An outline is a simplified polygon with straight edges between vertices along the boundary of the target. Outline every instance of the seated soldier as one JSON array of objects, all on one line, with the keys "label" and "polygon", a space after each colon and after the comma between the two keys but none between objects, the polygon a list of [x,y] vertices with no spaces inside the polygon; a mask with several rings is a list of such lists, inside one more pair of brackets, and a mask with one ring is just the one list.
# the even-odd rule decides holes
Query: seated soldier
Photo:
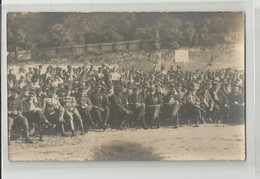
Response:
[{"label": "seated soldier", "polygon": [[205,82],[201,84],[200,89],[198,93],[198,98],[199,98],[201,102],[200,103],[200,107],[204,110],[200,111],[202,112],[201,121],[203,123],[208,122],[208,123],[212,122],[212,118],[215,121],[219,114],[219,109],[215,104],[209,92],[210,84]]},{"label": "seated soldier", "polygon": [[102,85],[100,84],[99,83],[96,87],[95,91],[90,95],[90,98],[93,106],[92,108],[93,116],[94,114],[97,118],[99,123],[103,129],[104,130],[106,130],[107,126],[107,122],[109,117],[109,106],[108,97],[104,94],[106,93],[101,92]]},{"label": "seated soldier", "polygon": [[179,98],[179,97],[174,87],[174,85],[172,85],[171,84],[169,93],[165,96],[163,102],[164,100],[163,106],[165,115],[170,117],[170,121],[174,124],[175,128],[178,128],[179,126],[179,117],[178,113],[180,109]]},{"label": "seated soldier", "polygon": [[62,98],[61,96],[60,102],[62,106],[63,106],[65,110],[64,114],[64,118],[66,118],[66,116],[69,120],[72,133],[72,136],[76,136],[76,132],[75,130],[74,123],[73,119],[75,118],[79,124],[80,129],[81,131],[81,135],[83,135],[85,134],[83,124],[82,119],[76,107],[76,99],[72,96],[70,96],[71,92],[71,90],[69,89],[65,89],[63,90],[64,94]]},{"label": "seated soldier", "polygon": [[137,87],[135,87],[134,86],[133,91],[132,95],[129,98],[129,104],[133,112],[133,116],[134,120],[136,120],[139,124],[141,121],[142,126],[144,129],[148,129],[147,124],[146,126],[145,115],[145,102],[143,97],[140,93],[139,95],[139,91]]},{"label": "seated soldier", "polygon": [[19,96],[20,95],[20,91],[19,90],[15,88],[11,88],[11,95],[12,96],[8,97],[8,145],[12,144],[11,143],[11,131],[13,124],[18,124],[18,125],[23,127],[25,134],[25,142],[28,143],[32,143],[32,142],[29,138],[29,125],[27,119],[27,118],[22,115],[23,107],[22,102]]},{"label": "seated soldier", "polygon": [[244,119],[245,116],[244,115],[245,106],[243,93],[239,90],[237,82],[232,85],[232,90],[230,94],[230,99],[231,115],[230,114],[232,122],[236,122],[243,123],[245,122]]},{"label": "seated soldier", "polygon": [[230,109],[229,102],[228,98],[225,93],[221,88],[220,90],[220,84],[217,82],[213,82],[212,87],[210,91],[211,96],[219,112],[218,115],[215,116],[215,119],[214,119],[216,123],[220,123],[221,120],[226,121],[230,120],[229,119],[230,113]]},{"label": "seated soldier", "polygon": [[30,91],[29,93],[29,97],[23,101],[23,113],[22,113],[27,119],[29,123],[32,123],[39,124],[40,136],[40,141],[43,141],[43,124],[47,125],[50,129],[51,130],[55,128],[57,126],[54,124],[49,123],[49,122],[45,116],[42,109],[40,107],[39,109],[38,101],[37,103],[35,99],[35,95],[34,91]]},{"label": "seated soldier", "polygon": [[203,111],[203,110],[200,106],[200,101],[196,94],[196,90],[194,86],[195,85],[189,85],[191,86],[187,87],[186,102],[185,106],[184,104],[185,111],[190,115],[187,117],[191,117],[195,116],[195,122],[194,122],[196,127],[198,127],[201,119],[201,111]]},{"label": "seated soldier", "polygon": [[79,112],[80,115],[85,117],[82,118],[85,119],[83,123],[84,124],[86,128],[86,124],[89,123],[92,127],[96,127],[96,124],[95,124],[91,114],[92,107],[92,103],[90,99],[87,94],[87,90],[83,87],[79,87],[78,89],[78,93],[77,93],[74,95],[76,99],[78,106],[77,108]]},{"label": "seated soldier", "polygon": [[65,121],[64,120],[64,114],[65,110],[60,104],[59,100],[57,96],[55,96],[55,90],[57,90],[53,87],[48,87],[50,88],[46,89],[46,98],[43,99],[43,108],[44,114],[48,120],[55,124],[60,126],[61,128],[61,136],[65,137],[69,136],[65,134],[64,125]]},{"label": "seated soldier", "polygon": [[123,93],[123,88],[120,86],[116,86],[114,90],[114,94],[111,98],[111,111],[114,113],[116,122],[116,127],[121,130],[126,128],[126,123],[129,116],[129,115],[133,113],[128,107],[126,103],[125,104],[126,100],[127,99],[123,98],[122,91]]},{"label": "seated soldier", "polygon": [[155,93],[155,89],[152,87],[151,87],[148,95],[145,100],[146,112],[148,120],[148,122],[149,126],[153,128],[155,127],[159,128],[161,124],[159,116],[160,114],[160,110],[163,103],[163,95],[157,90]]}]

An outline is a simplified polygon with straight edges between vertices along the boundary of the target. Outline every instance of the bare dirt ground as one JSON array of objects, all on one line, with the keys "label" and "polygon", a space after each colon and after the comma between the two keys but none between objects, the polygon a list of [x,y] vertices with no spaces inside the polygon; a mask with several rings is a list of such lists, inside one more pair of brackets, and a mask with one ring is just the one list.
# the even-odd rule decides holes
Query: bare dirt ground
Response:
[{"label": "bare dirt ground", "polygon": [[35,144],[26,144],[21,140],[11,141],[13,142],[9,149],[9,160],[16,161],[86,161],[115,160],[173,160],[177,161],[190,160],[245,160],[245,125],[206,124],[199,127],[185,126],[175,129],[171,127],[163,127],[159,129],[151,129],[147,130],[139,129],[128,129],[123,131],[108,129],[104,132],[98,131],[90,131],[83,136],[79,135],[75,137],[45,136],[44,141],[40,142],[38,137],[31,137]]}]

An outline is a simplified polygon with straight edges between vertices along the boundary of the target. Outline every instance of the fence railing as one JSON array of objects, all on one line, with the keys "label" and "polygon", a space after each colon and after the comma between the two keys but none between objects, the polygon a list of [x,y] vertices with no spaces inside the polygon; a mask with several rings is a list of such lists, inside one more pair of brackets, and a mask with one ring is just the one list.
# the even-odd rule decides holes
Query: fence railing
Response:
[{"label": "fence railing", "polygon": [[38,49],[27,51],[9,52],[8,55],[8,60],[23,61],[25,61],[41,59],[47,60],[55,58],[62,58],[72,56],[77,56],[91,54],[95,54],[110,53],[114,52],[131,51],[148,50],[152,50],[154,47],[154,42],[151,40],[135,40],[131,41],[126,41],[110,43],[103,43],[93,44],[79,45],[69,46],[55,47],[43,49]]}]

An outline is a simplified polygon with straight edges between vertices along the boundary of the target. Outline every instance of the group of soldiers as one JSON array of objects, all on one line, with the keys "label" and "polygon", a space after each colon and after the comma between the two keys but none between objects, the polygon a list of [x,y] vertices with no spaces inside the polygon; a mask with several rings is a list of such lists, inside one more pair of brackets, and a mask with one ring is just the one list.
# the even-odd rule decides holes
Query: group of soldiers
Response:
[{"label": "group of soldiers", "polygon": [[155,68],[149,71],[137,70],[133,66],[131,70],[111,68],[105,65],[100,66],[96,70],[94,66],[87,67],[84,65],[77,67],[68,66],[64,68],[56,67],[49,65],[45,70],[43,64],[26,70],[21,66],[18,73],[14,73],[10,67],[8,74],[8,124],[9,128],[8,139],[9,145],[11,142],[11,136],[15,123],[18,128],[22,127],[24,133],[26,143],[33,143],[30,139],[30,129],[35,123],[40,134],[40,140],[43,140],[43,134],[48,133],[59,133],[63,136],[69,136],[65,131],[69,129],[71,132],[71,136],[76,136],[78,131],[83,135],[91,129],[95,129],[106,130],[108,127],[122,130],[128,128],[158,128],[161,126],[172,126],[176,128],[186,124],[190,124],[197,127],[202,123],[244,123],[244,71],[240,71],[229,68],[212,71],[208,70],[204,72],[197,70],[193,72],[189,71],[185,71],[179,66],[175,67],[171,66],[167,71],[163,66],[159,71]]}]

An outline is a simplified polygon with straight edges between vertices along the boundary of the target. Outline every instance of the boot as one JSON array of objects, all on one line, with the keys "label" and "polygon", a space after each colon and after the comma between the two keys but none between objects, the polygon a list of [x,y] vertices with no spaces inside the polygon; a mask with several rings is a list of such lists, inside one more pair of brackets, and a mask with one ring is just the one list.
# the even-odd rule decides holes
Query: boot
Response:
[{"label": "boot", "polygon": [[64,133],[61,133],[61,136],[64,137],[68,137],[70,136]]},{"label": "boot", "polygon": [[43,138],[43,134],[41,132],[39,141],[44,141]]},{"label": "boot", "polygon": [[85,132],[82,128],[80,135],[85,135]]},{"label": "boot", "polygon": [[26,138],[25,141],[25,143],[29,143],[32,144],[34,142],[28,138]]},{"label": "boot", "polygon": [[75,130],[72,130],[72,136],[71,134],[72,137],[76,136],[76,134]]},{"label": "boot", "polygon": [[51,124],[51,126],[49,126],[49,131],[51,131],[56,128],[56,125],[55,124]]},{"label": "boot", "polygon": [[102,126],[103,130],[105,131],[107,129],[107,125],[104,123]]},{"label": "boot", "polygon": [[11,141],[9,135],[8,138],[8,145],[11,145]]}]

